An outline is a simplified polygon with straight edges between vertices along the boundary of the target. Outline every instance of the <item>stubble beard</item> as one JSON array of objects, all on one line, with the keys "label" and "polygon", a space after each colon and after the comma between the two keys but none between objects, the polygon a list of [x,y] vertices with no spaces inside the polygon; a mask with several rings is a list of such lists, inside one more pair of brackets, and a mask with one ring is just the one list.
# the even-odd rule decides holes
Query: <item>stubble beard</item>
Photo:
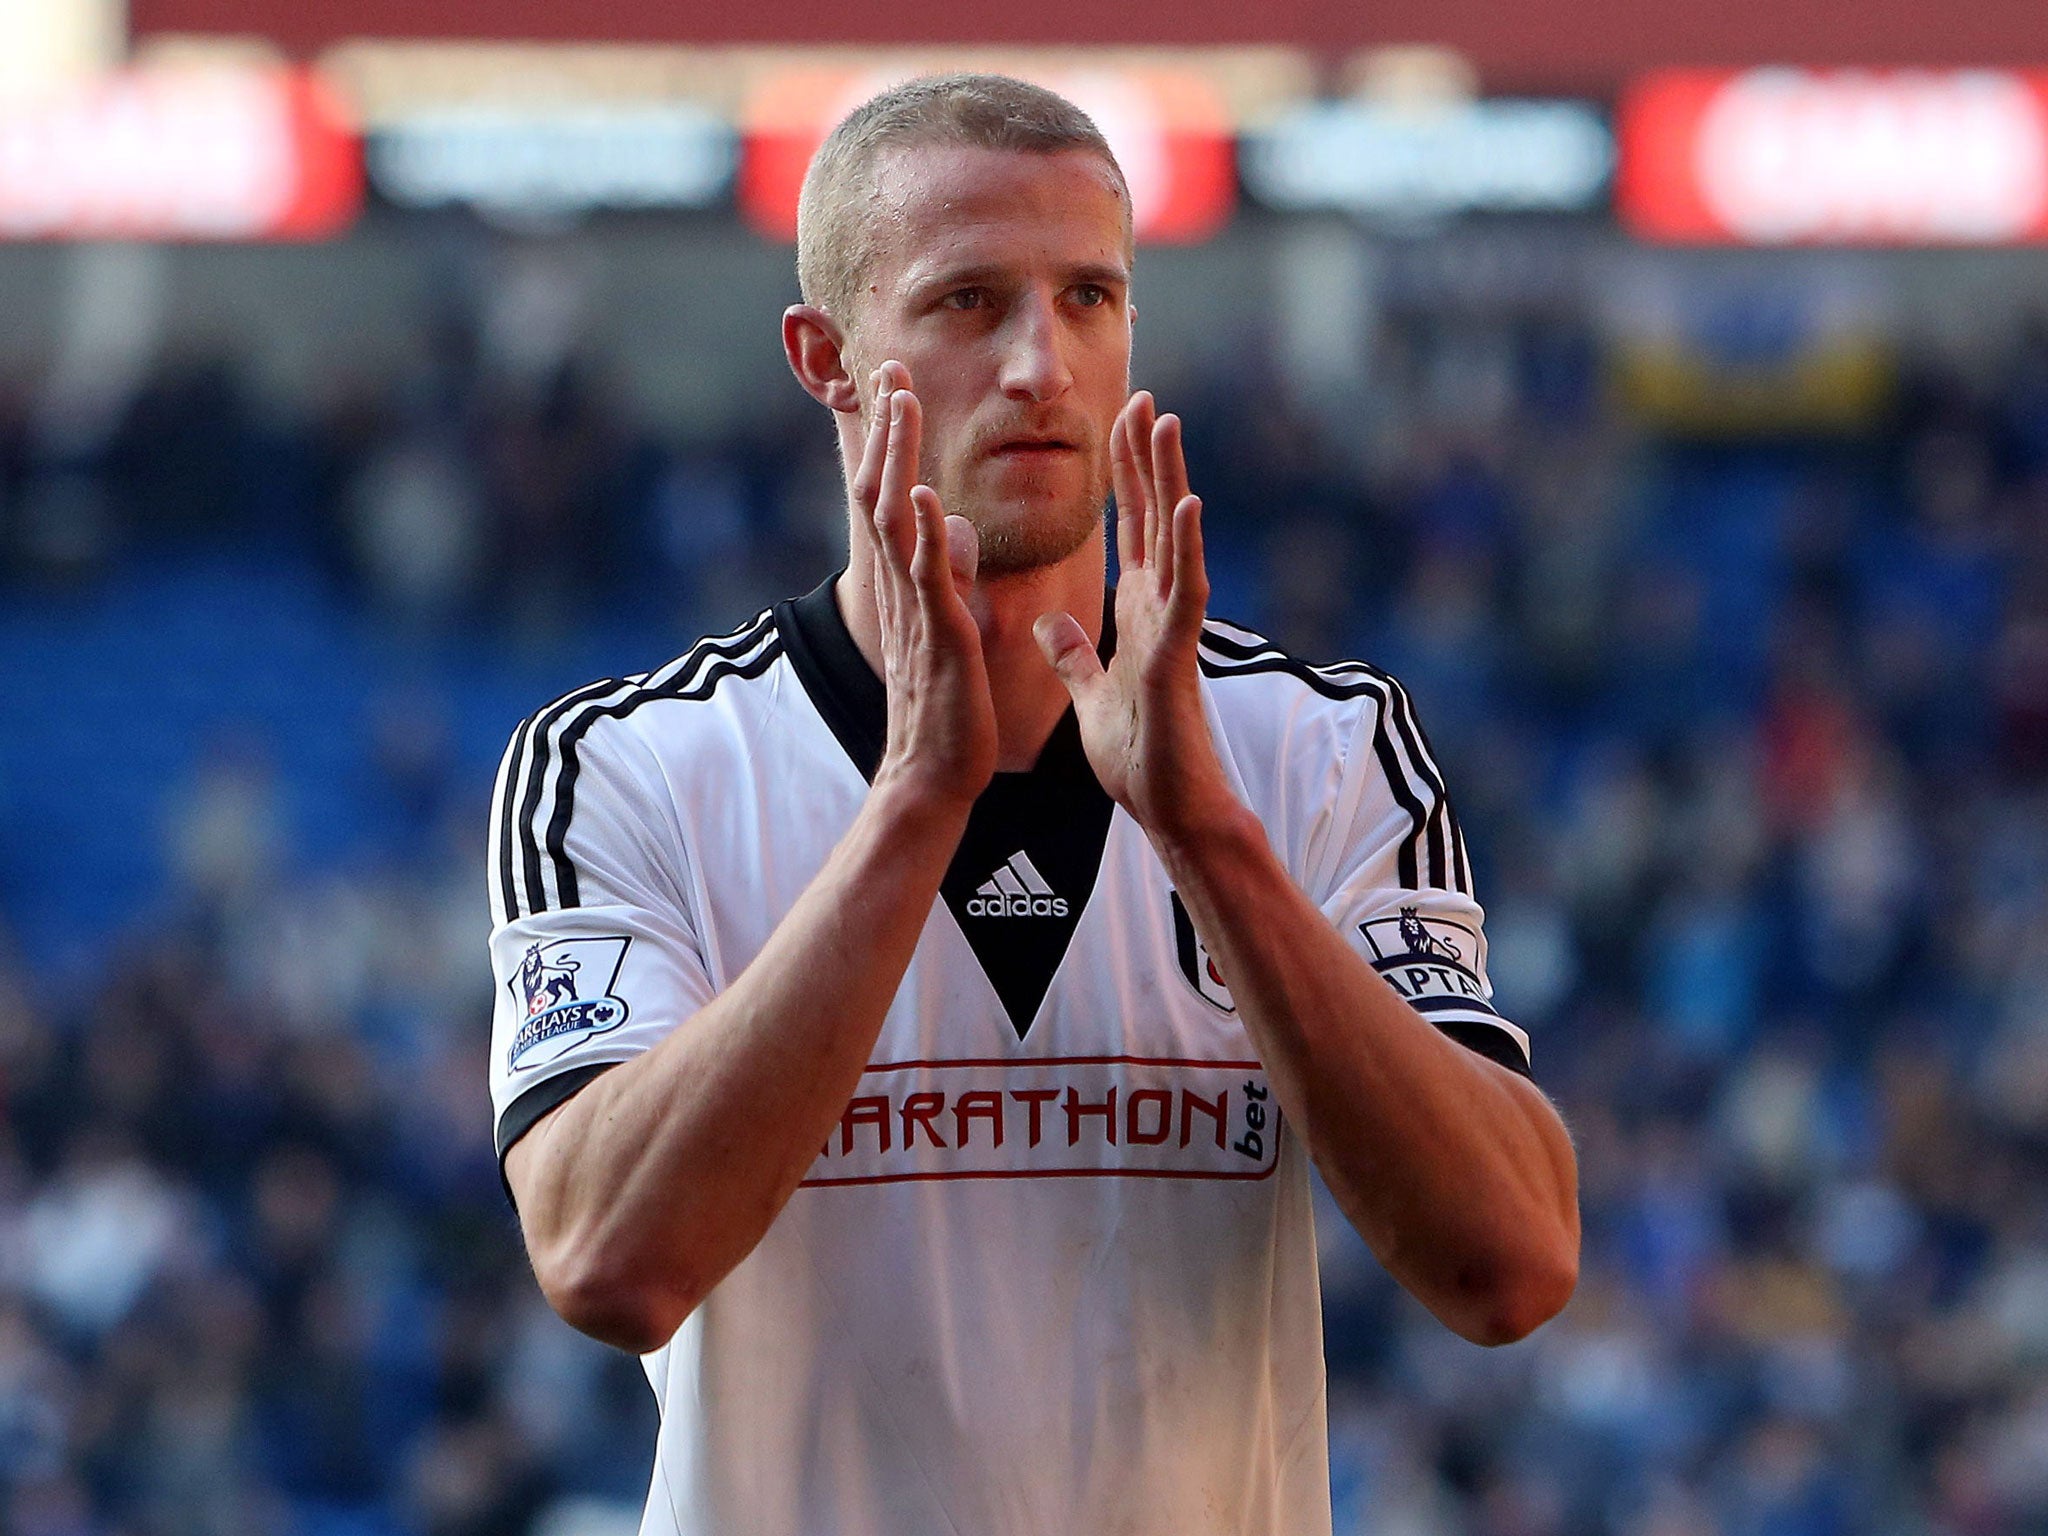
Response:
[{"label": "stubble beard", "polygon": [[1088,504],[1077,502],[1060,507],[1057,516],[1016,514],[992,517],[968,515],[979,536],[979,572],[988,575],[1007,575],[1047,568],[1062,563],[1098,534],[1104,523],[1104,503]]},{"label": "stubble beard", "polygon": [[1107,471],[1092,476],[1085,490],[1050,505],[1022,506],[1017,501],[985,499],[962,494],[957,505],[944,497],[948,511],[958,511],[975,527],[979,542],[978,571],[985,576],[1012,575],[1057,566],[1102,532],[1105,522],[1108,500]]}]

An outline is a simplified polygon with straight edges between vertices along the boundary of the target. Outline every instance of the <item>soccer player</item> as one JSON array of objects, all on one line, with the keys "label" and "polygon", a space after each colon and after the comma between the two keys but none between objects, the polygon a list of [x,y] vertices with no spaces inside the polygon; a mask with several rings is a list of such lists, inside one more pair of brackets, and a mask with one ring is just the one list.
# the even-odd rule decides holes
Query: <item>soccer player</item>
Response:
[{"label": "soccer player", "polygon": [[[1249,632],[1207,619],[1200,503],[1187,486],[1177,420],[1130,390],[1132,221],[1125,180],[1090,120],[1056,95],[999,77],[914,81],[856,110],[820,149],[801,195],[798,304],[782,320],[789,365],[834,420],[849,484],[849,565],[832,580],[653,672],[576,691],[521,725],[501,769],[492,833],[497,1141],[540,1285],[571,1324],[643,1356],[663,1414],[644,1532],[672,1536],[1046,1536],[1050,1531],[1315,1534],[1331,1524],[1309,1157],[1387,1269],[1454,1331],[1484,1343],[1519,1339],[1562,1307],[1577,1275],[1576,1165],[1564,1127],[1528,1074],[1526,1037],[1491,1007],[1480,910],[1442,779],[1404,691],[1370,666],[1307,667]],[[1108,598],[1102,512],[1113,489],[1119,580]]]}]

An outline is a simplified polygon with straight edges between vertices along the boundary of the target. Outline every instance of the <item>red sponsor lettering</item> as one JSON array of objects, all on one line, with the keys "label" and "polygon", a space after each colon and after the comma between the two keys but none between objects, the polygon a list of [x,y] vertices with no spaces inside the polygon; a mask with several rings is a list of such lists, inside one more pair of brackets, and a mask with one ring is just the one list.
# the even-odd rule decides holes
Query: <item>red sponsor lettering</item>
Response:
[{"label": "red sponsor lettering", "polygon": [[[1131,1145],[1156,1145],[1166,1141],[1171,1132],[1173,1097],[1166,1089],[1144,1088],[1131,1091],[1126,1100],[1125,1140]],[[1144,1110],[1156,1108],[1156,1120],[1151,1126],[1146,1126]]]},{"label": "red sponsor lettering", "polygon": [[1256,1062],[1123,1057],[1076,1057],[1020,1060],[922,1061],[871,1066],[863,1078],[866,1091],[851,1098],[805,1183],[811,1187],[954,1178],[1113,1177],[1264,1179],[1278,1166],[1280,1115]]},{"label": "red sponsor lettering", "polygon": [[971,1124],[976,1118],[986,1119],[992,1128],[993,1146],[999,1148],[1003,1145],[1004,1135],[1003,1100],[1001,1093],[991,1090],[971,1090],[960,1095],[954,1106],[956,1139],[961,1148],[969,1145]]},{"label": "red sponsor lettering", "polygon": [[932,1119],[944,1109],[945,1095],[940,1092],[917,1092],[909,1095],[904,1101],[900,1111],[903,1135],[903,1144],[906,1150],[916,1147],[916,1130],[922,1127],[934,1146],[943,1147],[947,1145],[937,1127],[932,1124]]},{"label": "red sponsor lettering", "polygon": [[856,1126],[869,1125],[876,1127],[879,1153],[891,1151],[890,1104],[888,1097],[871,1095],[852,1098],[841,1117],[841,1155],[852,1155]]},{"label": "red sponsor lettering", "polygon": [[1038,1089],[1011,1089],[1011,1097],[1026,1103],[1028,1107],[1028,1146],[1037,1147],[1042,1136],[1041,1115],[1043,1105],[1057,1098],[1059,1090],[1051,1088]]},{"label": "red sponsor lettering", "polygon": [[1193,1131],[1193,1118],[1197,1111],[1212,1118],[1214,1145],[1219,1150],[1225,1146],[1225,1127],[1228,1115],[1229,1089],[1222,1090],[1214,1099],[1206,1099],[1183,1087],[1180,1096],[1180,1148],[1189,1147]]},{"label": "red sponsor lettering", "polygon": [[1114,1085],[1108,1088],[1104,1099],[1093,1102],[1083,1101],[1075,1087],[1068,1086],[1064,1106],[1068,1126],[1067,1143],[1070,1147],[1079,1144],[1081,1123],[1085,1118],[1100,1116],[1109,1144],[1115,1145],[1117,1141],[1116,1106],[1118,1094]]}]

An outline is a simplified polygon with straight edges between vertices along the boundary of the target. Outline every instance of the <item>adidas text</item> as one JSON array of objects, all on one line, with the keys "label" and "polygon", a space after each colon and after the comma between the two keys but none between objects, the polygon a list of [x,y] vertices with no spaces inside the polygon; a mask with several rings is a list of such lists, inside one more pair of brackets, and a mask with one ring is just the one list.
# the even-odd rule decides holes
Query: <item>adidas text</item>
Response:
[{"label": "adidas text", "polygon": [[973,897],[966,904],[966,914],[976,917],[1064,917],[1069,914],[1069,905],[1064,897],[1016,893]]}]

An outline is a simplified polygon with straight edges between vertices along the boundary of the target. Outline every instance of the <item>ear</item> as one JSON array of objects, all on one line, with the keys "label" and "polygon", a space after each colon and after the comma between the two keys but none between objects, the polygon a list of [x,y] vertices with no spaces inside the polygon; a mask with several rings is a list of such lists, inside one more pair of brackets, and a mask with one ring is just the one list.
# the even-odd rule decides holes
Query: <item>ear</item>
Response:
[{"label": "ear", "polygon": [[787,361],[800,384],[812,397],[837,413],[857,413],[861,405],[861,388],[848,371],[844,354],[845,339],[839,324],[823,310],[808,304],[796,304],[785,311],[782,321],[782,335]]}]

